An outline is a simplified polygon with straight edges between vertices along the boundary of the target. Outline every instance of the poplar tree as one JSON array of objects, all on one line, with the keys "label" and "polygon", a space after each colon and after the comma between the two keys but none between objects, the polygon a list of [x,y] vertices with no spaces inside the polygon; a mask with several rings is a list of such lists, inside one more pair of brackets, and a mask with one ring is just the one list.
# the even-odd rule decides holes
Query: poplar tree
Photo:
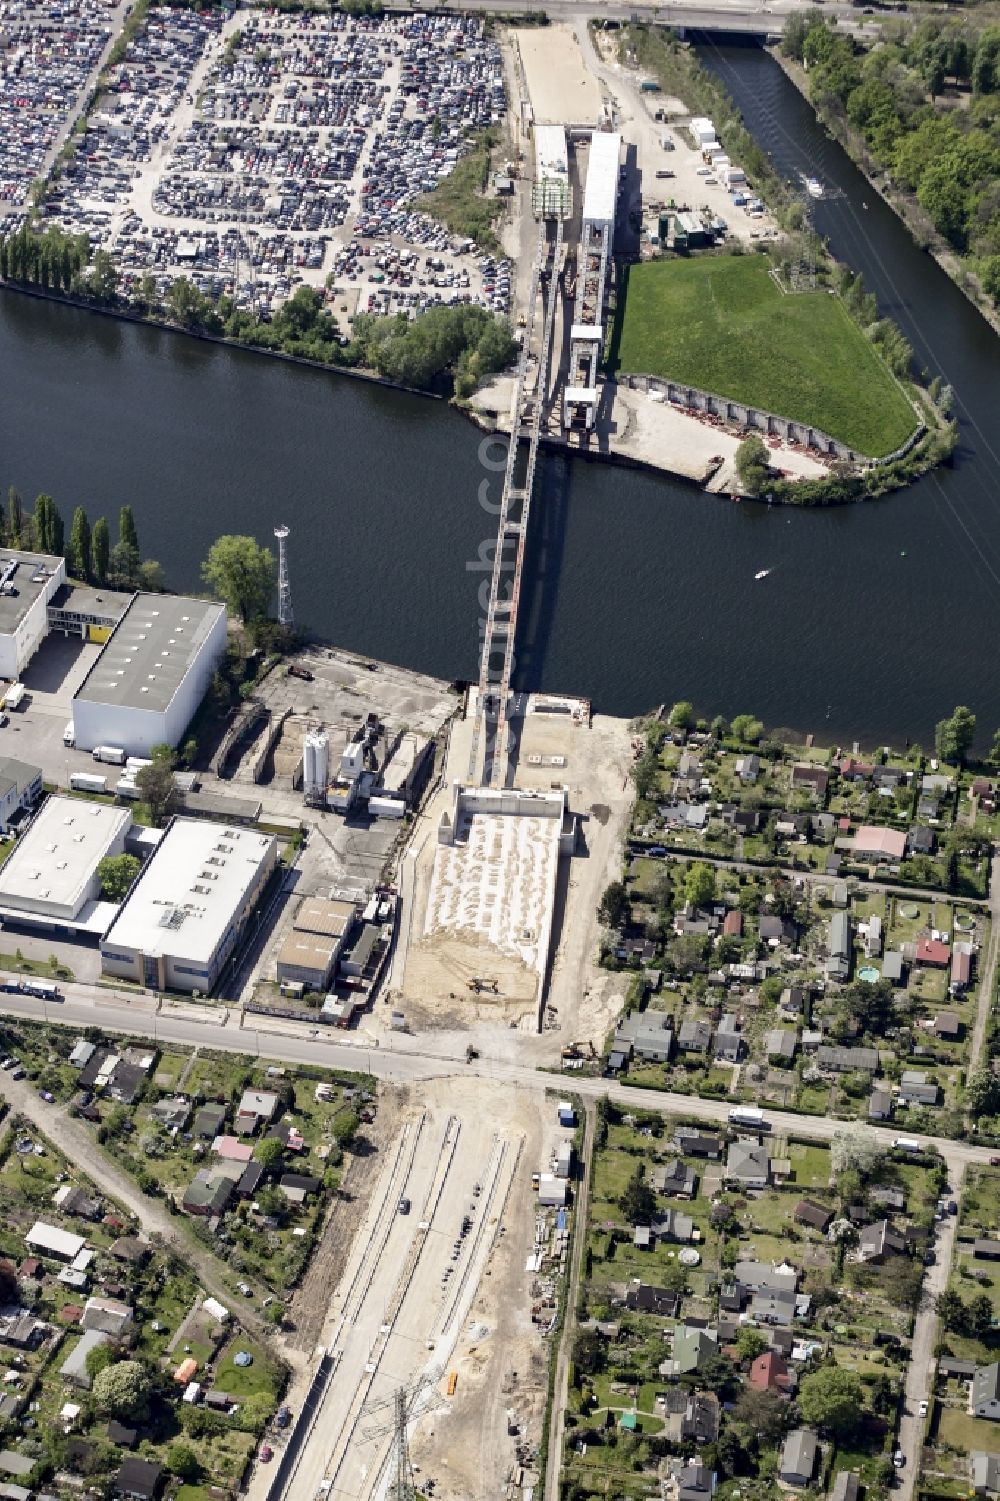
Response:
[{"label": "poplar tree", "polygon": [[82,579],[88,579],[90,575],[91,549],[91,530],[86,510],[79,506],[74,511],[69,542],[67,549],[67,564],[72,575]]},{"label": "poplar tree", "polygon": [[110,530],[106,518],[100,516],[94,524],[91,545],[91,560],[93,577],[96,583],[103,585],[107,583],[110,554]]}]

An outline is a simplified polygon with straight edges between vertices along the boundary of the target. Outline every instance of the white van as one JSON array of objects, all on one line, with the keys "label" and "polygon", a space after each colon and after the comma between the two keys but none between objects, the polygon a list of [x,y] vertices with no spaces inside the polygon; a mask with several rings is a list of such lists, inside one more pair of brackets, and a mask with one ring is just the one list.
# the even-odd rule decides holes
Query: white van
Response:
[{"label": "white van", "polygon": [[68,747],[75,747],[75,732],[74,723],[71,719],[65,726],[63,736],[64,745]]}]

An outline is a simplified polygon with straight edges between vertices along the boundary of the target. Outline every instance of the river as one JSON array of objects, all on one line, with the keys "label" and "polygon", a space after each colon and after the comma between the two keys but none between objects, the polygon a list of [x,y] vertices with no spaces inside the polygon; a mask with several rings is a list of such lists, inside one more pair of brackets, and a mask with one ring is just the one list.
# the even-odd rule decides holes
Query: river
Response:
[{"label": "river", "polygon": [[[1000,501],[992,424],[1000,403],[1000,353],[995,335],[871,191],[768,56],[749,48],[706,50],[782,171],[813,170],[843,195],[816,207],[817,226],[866,280],[913,343],[919,359],[952,383],[958,396],[962,440],[954,465],[879,503],[815,513],[730,504],[659,476],[580,460],[544,459],[533,516],[516,681],[589,696],[598,710],[631,714],[684,695],[707,713],[753,711],[771,724],[837,735],[929,741],[934,721],[961,700],[977,711],[988,734],[1000,720],[1000,661],[990,646],[1000,594]],[[480,463],[481,435],[445,404],[9,293],[0,296],[0,479],[31,499],[42,489],[54,495],[67,522],[76,503],[114,520],[122,502],[133,504],[144,552],[161,560],[172,588],[198,588],[200,561],[215,535],[249,530],[265,541],[278,521],[289,524],[291,575],[297,620],[341,645],[449,678],[475,675],[480,545],[493,537],[494,518],[479,503],[480,484],[495,501],[498,481]]]}]

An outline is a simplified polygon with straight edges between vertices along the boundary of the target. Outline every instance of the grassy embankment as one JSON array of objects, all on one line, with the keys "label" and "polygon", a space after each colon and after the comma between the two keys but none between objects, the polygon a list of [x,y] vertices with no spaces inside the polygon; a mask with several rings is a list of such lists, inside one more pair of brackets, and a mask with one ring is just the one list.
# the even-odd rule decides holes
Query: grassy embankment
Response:
[{"label": "grassy embankment", "polygon": [[415,208],[442,223],[453,234],[473,239],[482,248],[495,253],[501,249],[494,227],[503,209],[498,198],[485,196],[484,190],[488,183],[492,150],[498,143],[499,133],[490,127],[479,133],[469,151],[459,159],[451,173],[440,181],[433,190],[417,199]]},{"label": "grassy embankment", "polygon": [[673,379],[813,425],[872,458],[895,451],[917,424],[912,407],[877,352],[837,299],[826,290],[783,294],[771,276],[766,258],[755,254],[652,263],[631,267],[619,297],[609,354],[611,372],[643,373]]}]

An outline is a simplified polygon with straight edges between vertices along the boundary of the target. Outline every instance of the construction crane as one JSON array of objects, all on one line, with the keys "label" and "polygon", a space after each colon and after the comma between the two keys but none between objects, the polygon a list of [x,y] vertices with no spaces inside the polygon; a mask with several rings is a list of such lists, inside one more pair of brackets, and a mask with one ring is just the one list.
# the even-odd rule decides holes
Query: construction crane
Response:
[{"label": "construction crane", "polygon": [[436,1389],[442,1374],[441,1368],[433,1367],[411,1383],[397,1386],[388,1397],[365,1403],[361,1413],[362,1418],[381,1415],[381,1419],[362,1429],[363,1438],[377,1441],[392,1433],[393,1449],[391,1458],[392,1476],[387,1494],[387,1501],[415,1501],[418,1494],[409,1446],[408,1427],[419,1415],[440,1405],[442,1399]]}]

